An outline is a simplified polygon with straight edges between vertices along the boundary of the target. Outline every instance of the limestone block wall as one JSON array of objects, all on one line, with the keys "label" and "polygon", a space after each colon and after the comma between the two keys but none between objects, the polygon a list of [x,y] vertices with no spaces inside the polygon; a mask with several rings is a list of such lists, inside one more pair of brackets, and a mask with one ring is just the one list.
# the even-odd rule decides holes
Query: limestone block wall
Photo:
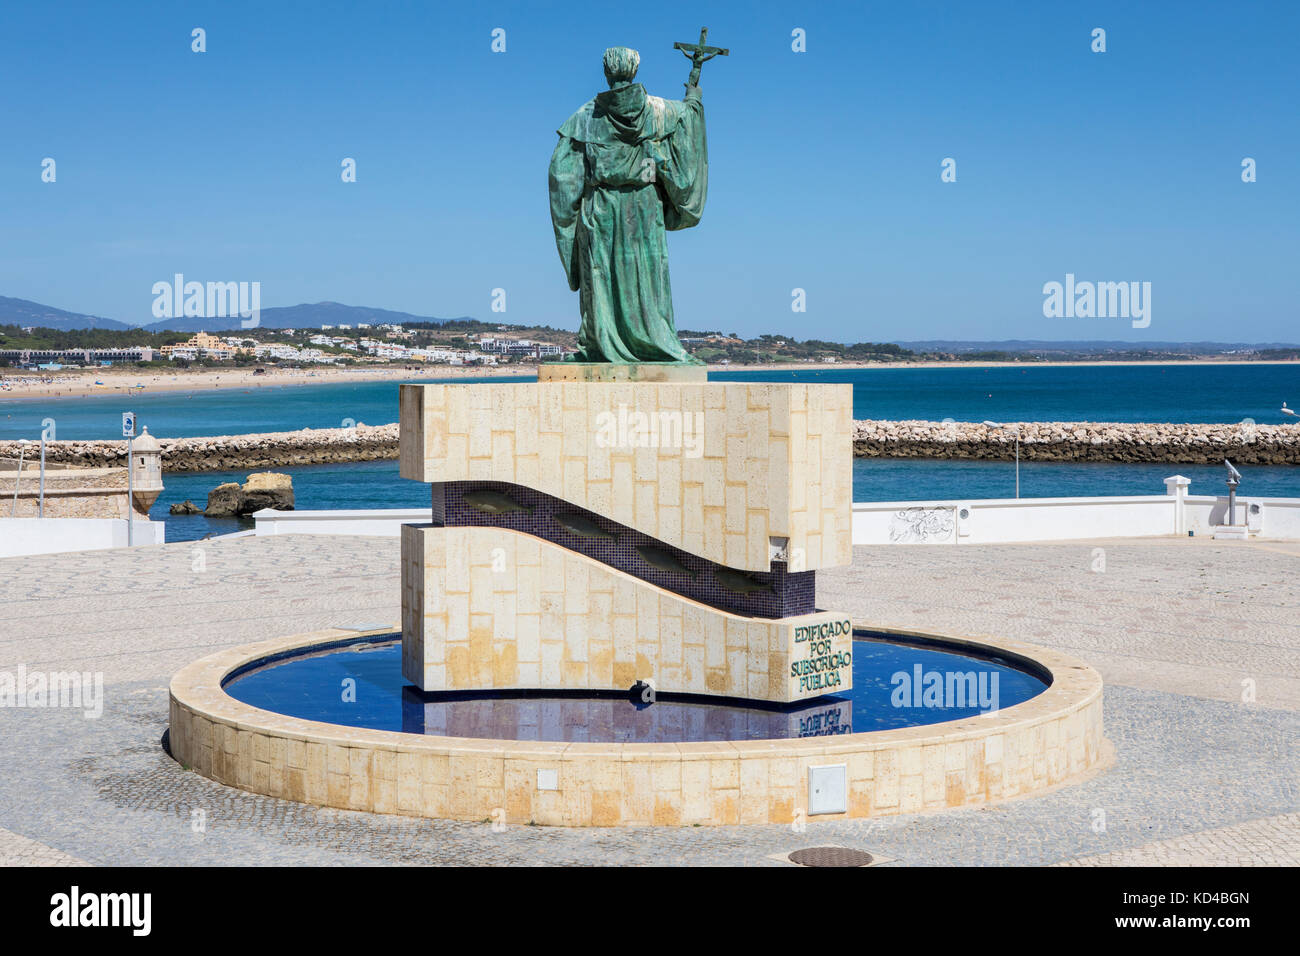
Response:
[{"label": "limestone block wall", "polygon": [[503,688],[548,688],[626,690],[642,680],[662,691],[789,701],[811,698],[851,687],[851,628],[845,615],[822,612],[779,619],[749,618],[722,611],[654,586],[593,559],[529,535],[502,528],[407,525],[402,528],[403,622],[403,677],[427,691]]},{"label": "limestone block wall", "polygon": [[716,563],[743,570],[768,571],[775,556],[787,554],[791,570],[801,571],[848,564],[851,560],[852,388],[848,385],[796,385],[781,383],[536,383],[402,385],[401,390],[400,462],[402,477],[425,482],[500,481],[538,489]]},{"label": "limestone block wall", "polygon": [[[132,506],[128,493],[127,468],[80,468],[56,467],[46,470],[44,496],[44,514],[46,518],[108,518],[125,519],[133,512],[137,518],[147,518],[147,514]],[[39,463],[28,457],[20,474],[14,462],[7,462],[8,468],[0,468],[0,501],[4,504],[2,513],[6,517],[37,517],[40,512],[40,486]]]}]

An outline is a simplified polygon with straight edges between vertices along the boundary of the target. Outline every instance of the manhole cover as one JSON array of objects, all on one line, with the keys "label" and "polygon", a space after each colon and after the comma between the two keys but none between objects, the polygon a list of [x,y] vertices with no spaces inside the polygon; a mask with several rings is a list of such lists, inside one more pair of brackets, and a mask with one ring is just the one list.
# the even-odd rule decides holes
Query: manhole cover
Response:
[{"label": "manhole cover", "polygon": [[788,859],[795,864],[816,867],[858,867],[870,865],[874,857],[865,852],[842,847],[829,846],[803,849],[789,853]]}]

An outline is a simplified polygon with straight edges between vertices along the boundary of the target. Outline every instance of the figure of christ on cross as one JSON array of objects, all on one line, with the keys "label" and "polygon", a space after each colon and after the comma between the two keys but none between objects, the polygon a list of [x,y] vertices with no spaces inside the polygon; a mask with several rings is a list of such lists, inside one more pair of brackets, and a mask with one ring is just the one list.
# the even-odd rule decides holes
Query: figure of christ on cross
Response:
[{"label": "figure of christ on cross", "polygon": [[687,88],[698,86],[702,64],[718,55],[729,56],[729,50],[724,48],[706,46],[708,28],[702,28],[698,44],[689,44],[680,42],[674,43],[674,48],[682,51],[692,61],[693,67],[686,84]]}]

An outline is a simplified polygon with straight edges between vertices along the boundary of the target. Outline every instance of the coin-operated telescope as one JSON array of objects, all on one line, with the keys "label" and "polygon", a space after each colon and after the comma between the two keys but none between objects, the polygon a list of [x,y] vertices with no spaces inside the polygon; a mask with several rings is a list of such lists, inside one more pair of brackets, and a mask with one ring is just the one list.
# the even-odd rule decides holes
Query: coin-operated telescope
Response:
[{"label": "coin-operated telescope", "polygon": [[1229,491],[1228,520],[1228,525],[1235,525],[1235,507],[1236,491],[1240,483],[1242,477],[1239,471],[1235,468],[1231,462],[1225,459],[1224,463],[1227,469],[1228,473],[1227,483]]}]

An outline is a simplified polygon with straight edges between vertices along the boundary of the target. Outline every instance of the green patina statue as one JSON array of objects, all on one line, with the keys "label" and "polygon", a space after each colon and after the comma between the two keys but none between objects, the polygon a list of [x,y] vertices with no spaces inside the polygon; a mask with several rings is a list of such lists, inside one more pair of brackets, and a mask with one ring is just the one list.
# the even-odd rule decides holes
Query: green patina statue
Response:
[{"label": "green patina statue", "polygon": [[675,331],[665,231],[688,228],[700,222],[707,195],[708,169],[704,114],[698,82],[701,62],[728,51],[704,45],[706,30],[697,44],[676,44],[693,62],[684,100],[672,101],[648,95],[642,85],[632,82],[639,66],[639,53],[619,46],[604,51],[604,73],[610,88],[589,101],[563,124],[549,167],[550,206],[557,246],[571,289],[580,293],[581,324],[575,361],[597,363],[660,363],[701,364],[683,349]]}]

